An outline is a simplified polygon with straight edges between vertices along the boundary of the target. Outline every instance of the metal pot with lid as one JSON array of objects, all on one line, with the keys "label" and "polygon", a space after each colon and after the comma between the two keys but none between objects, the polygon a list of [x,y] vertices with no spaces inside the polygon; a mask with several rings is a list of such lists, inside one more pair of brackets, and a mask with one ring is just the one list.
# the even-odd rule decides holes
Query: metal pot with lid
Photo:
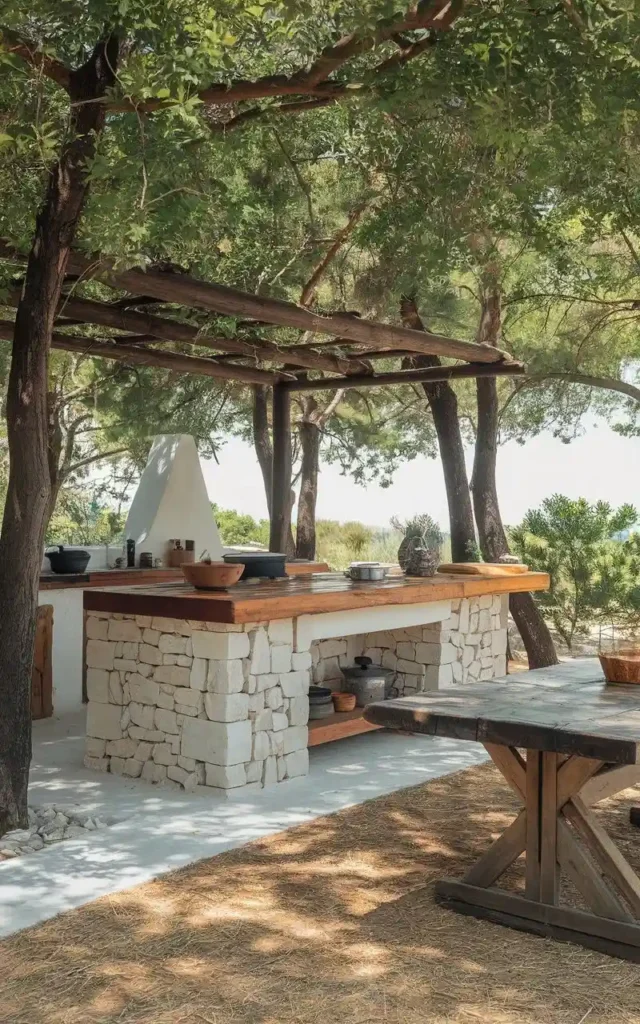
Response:
[{"label": "metal pot with lid", "polygon": [[66,548],[62,545],[58,545],[58,549],[54,551],[45,552],[45,555],[49,561],[53,572],[57,574],[82,574],[86,569],[91,557],[90,553],[85,550],[76,548],[72,549]]},{"label": "metal pot with lid", "polygon": [[366,656],[361,656],[354,659],[354,666],[341,668],[346,684],[346,691],[356,694],[356,704],[361,707],[373,702],[384,700],[398,694],[393,685],[396,671],[373,664],[372,659]]}]

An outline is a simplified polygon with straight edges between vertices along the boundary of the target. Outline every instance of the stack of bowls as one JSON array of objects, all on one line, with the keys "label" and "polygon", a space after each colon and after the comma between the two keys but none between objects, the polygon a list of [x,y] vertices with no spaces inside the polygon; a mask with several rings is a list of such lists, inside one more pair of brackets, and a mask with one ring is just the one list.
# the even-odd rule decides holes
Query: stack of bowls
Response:
[{"label": "stack of bowls", "polygon": [[311,685],[309,691],[309,720],[325,718],[335,713],[332,698],[332,692],[330,688],[315,685]]}]

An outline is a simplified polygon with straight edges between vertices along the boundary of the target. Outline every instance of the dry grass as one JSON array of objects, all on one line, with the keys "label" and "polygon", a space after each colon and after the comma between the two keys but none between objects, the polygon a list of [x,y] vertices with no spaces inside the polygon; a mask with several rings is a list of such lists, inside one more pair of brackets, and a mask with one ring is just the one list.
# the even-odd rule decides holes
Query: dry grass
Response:
[{"label": "dry grass", "polygon": [[[434,877],[458,874],[512,817],[513,802],[493,767],[482,766],[327,817],[66,914],[0,945],[0,1021],[15,1024],[284,1024],[616,1024],[640,1024],[640,972],[638,967],[573,946],[536,938],[445,911],[433,903],[430,884]],[[639,834],[628,826],[625,810],[637,790],[604,810],[602,819],[631,859],[640,862]]]}]

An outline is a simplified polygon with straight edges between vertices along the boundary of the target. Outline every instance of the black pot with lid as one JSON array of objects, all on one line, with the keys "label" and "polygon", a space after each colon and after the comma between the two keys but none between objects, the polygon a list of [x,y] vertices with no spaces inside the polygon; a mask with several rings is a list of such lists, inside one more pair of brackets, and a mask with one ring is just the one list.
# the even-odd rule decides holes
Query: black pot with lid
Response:
[{"label": "black pot with lid", "polygon": [[341,670],[344,677],[347,691],[356,694],[356,704],[361,707],[374,702],[387,699],[398,694],[394,687],[395,671],[373,664],[372,659],[367,656],[359,656],[354,659],[354,666],[344,667]]},{"label": "black pot with lid", "polygon": [[274,579],[286,576],[285,564],[286,554],[280,553],[257,551],[259,552],[230,552],[223,554],[224,561],[228,563],[243,563],[245,568],[240,579],[261,577]]},{"label": "black pot with lid", "polygon": [[84,573],[86,569],[91,557],[90,553],[82,549],[72,549],[66,548],[62,545],[58,545],[57,551],[45,552],[45,556],[49,561],[53,572],[57,574],[77,574]]}]

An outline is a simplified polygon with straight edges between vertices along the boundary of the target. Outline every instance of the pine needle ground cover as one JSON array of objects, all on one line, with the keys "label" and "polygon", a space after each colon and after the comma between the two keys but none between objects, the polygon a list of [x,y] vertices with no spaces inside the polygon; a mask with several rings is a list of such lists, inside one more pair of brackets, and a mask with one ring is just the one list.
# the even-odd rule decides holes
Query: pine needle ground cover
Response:
[{"label": "pine needle ground cover", "polygon": [[[636,966],[576,946],[540,939],[438,908],[432,897],[432,880],[445,875],[459,876],[513,816],[516,805],[492,765],[483,765],[322,818],[68,913],[0,944],[0,1020],[5,1024],[225,1024],[569,1024],[640,1024],[640,972]],[[601,820],[636,869],[640,864],[640,833],[628,824],[628,806],[640,800],[640,790],[629,790],[600,807]],[[522,881],[515,870],[510,883],[517,888]]]}]

